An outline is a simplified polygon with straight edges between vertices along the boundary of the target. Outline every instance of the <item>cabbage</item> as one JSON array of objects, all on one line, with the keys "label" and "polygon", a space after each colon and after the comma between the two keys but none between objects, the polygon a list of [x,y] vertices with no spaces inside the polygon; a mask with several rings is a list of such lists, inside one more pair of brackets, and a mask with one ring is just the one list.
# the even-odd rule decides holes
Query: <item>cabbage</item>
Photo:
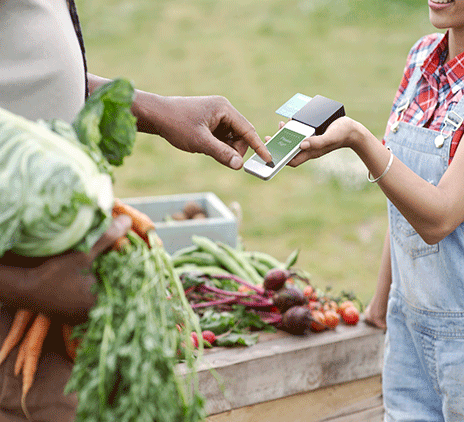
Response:
[{"label": "cabbage", "polygon": [[[124,148],[116,164],[121,164],[124,156],[130,154],[135,137],[135,117],[128,114],[133,96],[133,86],[125,80],[118,80],[105,86],[93,96],[91,106],[84,107],[75,123],[85,135],[83,142],[72,126],[60,121],[48,122],[33,122],[0,108],[0,257],[8,250],[23,256],[46,256],[58,254],[72,248],[88,251],[107,228],[111,220],[111,211],[114,199],[112,188],[111,167],[106,156],[108,150],[120,151]],[[125,102],[104,98],[102,92],[120,91],[124,87]],[[125,121],[118,126],[113,121],[118,117],[118,109]],[[105,139],[105,153],[98,145]],[[119,137],[113,133],[120,132]]]}]

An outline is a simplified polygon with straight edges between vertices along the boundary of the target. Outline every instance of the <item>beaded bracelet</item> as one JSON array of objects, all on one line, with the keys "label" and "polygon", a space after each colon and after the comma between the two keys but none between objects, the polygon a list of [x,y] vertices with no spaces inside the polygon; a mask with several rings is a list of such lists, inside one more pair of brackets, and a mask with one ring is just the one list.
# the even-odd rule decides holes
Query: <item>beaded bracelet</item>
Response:
[{"label": "beaded bracelet", "polygon": [[378,177],[374,179],[371,179],[370,176],[370,172],[368,172],[367,176],[367,180],[371,183],[376,183],[386,175],[390,168],[392,164],[394,156],[389,146],[388,148],[386,149],[390,151],[390,157],[387,165],[383,173]]}]

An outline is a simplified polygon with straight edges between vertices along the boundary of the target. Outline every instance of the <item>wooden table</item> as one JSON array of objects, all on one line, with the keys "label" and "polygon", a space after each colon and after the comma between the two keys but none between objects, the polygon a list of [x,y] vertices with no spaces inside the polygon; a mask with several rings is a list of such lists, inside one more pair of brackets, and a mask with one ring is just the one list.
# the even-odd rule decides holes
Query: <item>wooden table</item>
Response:
[{"label": "wooden table", "polygon": [[384,342],[384,331],[367,325],[362,321],[355,326],[339,325],[335,330],[299,336],[293,336],[283,332],[261,335],[260,340],[256,345],[245,348],[214,348],[206,351],[199,366],[200,388],[207,401],[208,422],[242,421],[247,422],[296,422],[300,421],[381,422],[383,414],[380,377],[382,365]]}]

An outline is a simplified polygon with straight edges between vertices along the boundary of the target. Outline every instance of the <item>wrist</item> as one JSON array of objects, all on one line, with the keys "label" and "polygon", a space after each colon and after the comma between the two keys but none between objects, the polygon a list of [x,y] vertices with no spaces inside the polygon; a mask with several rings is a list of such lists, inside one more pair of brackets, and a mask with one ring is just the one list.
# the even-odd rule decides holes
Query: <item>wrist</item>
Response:
[{"label": "wrist", "polygon": [[360,123],[354,120],[351,120],[351,126],[348,138],[348,146],[355,152],[359,155],[363,148],[366,144],[369,137],[373,135]]},{"label": "wrist", "polygon": [[139,90],[135,90],[135,96],[131,110],[134,115],[137,119],[137,128],[139,132],[147,133],[162,136],[163,130],[163,122],[167,119],[164,117],[168,115],[169,101],[169,97],[167,97]]}]

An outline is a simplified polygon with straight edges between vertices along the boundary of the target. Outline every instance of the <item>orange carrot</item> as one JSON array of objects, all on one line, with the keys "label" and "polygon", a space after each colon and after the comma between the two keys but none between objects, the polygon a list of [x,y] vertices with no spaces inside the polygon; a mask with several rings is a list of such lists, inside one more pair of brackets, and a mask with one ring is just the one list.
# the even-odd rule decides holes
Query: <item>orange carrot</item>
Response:
[{"label": "orange carrot", "polygon": [[0,365],[4,361],[11,351],[20,341],[33,314],[31,311],[24,309],[18,309],[15,314],[13,321],[7,336],[4,341],[2,346],[0,350]]},{"label": "orange carrot", "polygon": [[62,331],[66,349],[67,352],[69,357],[74,361],[75,361],[77,353],[77,348],[79,347],[80,343],[80,339],[75,338],[71,338],[73,331],[73,327],[70,326],[66,324],[62,326]]},{"label": "orange carrot", "polygon": [[14,368],[14,376],[18,376],[22,370],[26,354],[26,352],[27,344],[32,334],[31,335],[31,330],[29,329],[21,343],[19,349]]},{"label": "orange carrot", "polygon": [[120,251],[121,250],[127,245],[131,242],[130,241],[126,236],[123,236],[116,240],[112,247],[112,250]]},{"label": "orange carrot", "polygon": [[24,361],[22,369],[23,375],[22,396],[21,401],[21,405],[26,416],[30,419],[26,406],[26,396],[32,385],[37,370],[39,358],[41,354],[43,343],[48,333],[51,322],[49,318],[42,314],[38,314],[33,323],[28,333]]},{"label": "orange carrot", "polygon": [[148,232],[155,229],[153,221],[145,214],[133,207],[127,204],[123,203],[120,199],[116,198],[114,202],[113,209],[113,215],[125,214],[131,217],[132,221],[132,230],[136,233],[143,239],[148,242]]}]

